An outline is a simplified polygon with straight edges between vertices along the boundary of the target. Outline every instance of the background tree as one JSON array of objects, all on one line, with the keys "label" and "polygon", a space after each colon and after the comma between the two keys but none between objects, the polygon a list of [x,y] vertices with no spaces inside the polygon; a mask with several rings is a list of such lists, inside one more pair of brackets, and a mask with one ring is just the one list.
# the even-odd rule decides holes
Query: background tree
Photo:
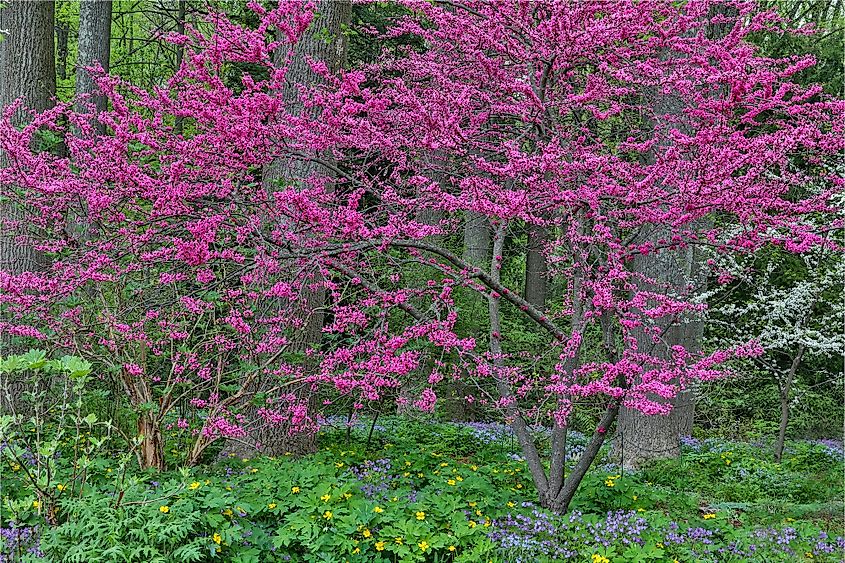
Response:
[{"label": "background tree", "polygon": [[[86,103],[91,103],[98,112],[106,111],[107,98],[96,92],[96,85],[89,69],[93,67],[100,67],[105,74],[109,72],[111,40],[112,6],[112,0],[93,0],[80,3],[79,21],[78,50],[75,91],[78,104],[81,104],[77,111],[84,112]],[[104,124],[96,122],[97,131],[101,134],[105,134]]]},{"label": "background tree", "polygon": [[[18,99],[25,105],[11,116],[12,122],[19,127],[30,120],[30,111],[38,112],[46,110],[53,105],[56,88],[53,31],[55,6],[53,1],[18,2],[6,2],[0,8],[0,29],[4,33],[0,43],[0,110],[4,110]],[[17,204],[10,198],[3,196],[0,200],[0,270],[17,275],[42,271],[47,263],[43,253],[30,241],[20,227],[31,220],[31,210]],[[19,406],[24,391],[20,384],[5,378],[1,383],[3,411]],[[7,330],[0,337],[0,347],[4,354],[12,353],[16,348]],[[8,155],[0,149],[0,166],[8,166]],[[13,185],[5,185],[3,191],[19,189]],[[3,314],[3,322],[10,322]]]},{"label": "background tree", "polygon": [[[790,417],[791,407],[811,385],[824,384],[826,378],[834,382],[842,382],[842,371],[838,361],[845,352],[845,338],[839,328],[844,313],[842,297],[843,261],[832,251],[818,251],[795,257],[774,249],[760,255],[748,265],[741,262],[730,265],[724,272],[735,280],[718,290],[712,312],[713,333],[721,335],[720,341],[754,338],[762,344],[767,353],[753,360],[761,370],[776,383],[779,397],[779,420],[774,448],[775,460],[781,460]],[[812,372],[812,378],[803,374]]]}]

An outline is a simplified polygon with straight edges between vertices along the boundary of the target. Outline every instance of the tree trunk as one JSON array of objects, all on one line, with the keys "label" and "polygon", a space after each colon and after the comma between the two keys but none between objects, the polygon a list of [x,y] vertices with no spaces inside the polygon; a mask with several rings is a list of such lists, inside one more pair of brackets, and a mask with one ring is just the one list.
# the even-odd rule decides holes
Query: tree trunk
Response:
[{"label": "tree trunk", "polygon": [[[672,412],[666,416],[651,416],[623,407],[620,411],[616,437],[615,450],[626,468],[634,468],[644,462],[658,459],[676,457],[680,454],[680,437],[690,435],[693,427],[695,402],[693,389],[683,389],[672,402]],[[633,270],[653,279],[662,287],[648,288],[658,292],[668,292],[677,295],[684,293],[687,287],[692,286],[699,291],[704,290],[705,280],[701,269],[702,252],[691,245],[683,251],[654,252],[647,256],[639,256],[634,261]],[[671,358],[672,346],[679,345],[694,354],[700,351],[704,333],[704,326],[701,320],[687,319],[685,323],[669,328],[664,320],[662,342],[655,347],[652,354],[664,360]],[[666,114],[680,116],[683,109],[675,96],[661,96],[652,91],[655,116]],[[654,243],[669,236],[667,229],[650,229],[643,233],[643,242],[648,241]],[[730,31],[728,24],[709,24],[707,31],[712,38],[722,37]],[[651,336],[634,331],[639,351],[652,349]],[[708,16],[713,17],[717,11],[725,15],[737,14],[733,7],[715,6]],[[647,117],[644,125],[659,128],[661,124]],[[704,231],[710,220],[702,219],[700,225]],[[648,157],[653,160],[653,154]]]},{"label": "tree trunk", "polygon": [[67,79],[68,46],[69,38],[69,22],[57,19],[56,24],[56,57],[57,61],[56,68],[58,79],[63,80]]},{"label": "tree trunk", "polygon": [[[20,97],[26,109],[17,113],[14,119],[19,124],[24,124],[28,119],[26,110],[42,111],[52,107],[56,89],[56,80],[54,58],[54,2],[11,1],[4,4],[0,10],[0,29],[5,33],[0,43],[0,108],[4,108]],[[17,205],[8,203],[0,203],[0,270],[15,275],[31,271],[36,272],[45,269],[46,263],[44,255],[33,248],[26,236],[25,227],[28,222],[28,212]],[[20,400],[25,384],[21,379],[4,377],[0,382],[2,389],[0,404],[3,413],[18,412],[23,405]],[[8,337],[0,335],[0,354],[7,355],[19,352]],[[0,186],[0,196],[4,195],[13,186]],[[6,156],[0,152],[0,166],[7,165]]]},{"label": "tree trunk", "polygon": [[[105,97],[96,93],[97,88],[91,73],[86,69],[99,63],[107,73],[109,69],[112,14],[112,0],[88,0],[80,4],[80,19],[78,41],[78,54],[76,70],[76,96],[90,96],[90,99],[77,101],[76,111],[85,111],[85,103],[93,103],[97,112],[102,112],[107,110],[108,101]],[[95,120],[97,130],[100,135],[105,134],[105,125]]]},{"label": "tree trunk", "polygon": [[[351,19],[351,2],[347,0],[318,0],[316,4],[315,18],[295,47],[295,52],[286,76],[286,86],[281,94],[286,105],[294,115],[304,110],[297,85],[311,86],[322,83],[322,79],[312,71],[307,59],[324,62],[331,72],[336,72],[345,64],[347,40],[343,32]],[[258,450],[267,455],[280,455],[287,452],[300,455],[316,451],[315,436],[309,432],[292,433],[284,426],[269,426],[261,422],[254,408],[250,408],[246,418],[257,425],[246,439],[228,443],[223,453],[236,453],[241,455],[245,452]],[[319,287],[320,277],[319,272],[313,272],[311,280],[312,288],[305,290],[303,312],[306,317],[304,326],[294,338],[289,350],[293,352],[304,352],[310,347],[319,346],[324,322],[325,288]],[[273,191],[279,179],[288,183],[304,183],[313,175],[332,176],[331,172],[314,162],[301,159],[280,159],[263,168],[263,179],[266,190]],[[316,410],[317,397],[313,393],[309,384],[290,390],[301,399],[307,401],[309,412]],[[265,379],[258,383],[259,390],[270,389],[275,381]],[[283,54],[280,49],[277,53],[277,62],[281,62]],[[329,160],[331,155],[320,155]]]},{"label": "tree trunk", "polygon": [[487,217],[479,213],[468,211],[466,214],[466,220],[464,228],[464,249],[463,256],[464,260],[477,267],[481,267],[488,263],[490,251],[490,229]]},{"label": "tree trunk", "polygon": [[542,226],[531,224],[528,227],[528,239],[526,259],[524,290],[524,299],[539,309],[545,311],[548,283],[546,278],[548,269],[546,258],[543,250],[547,240],[547,229]]},{"label": "tree trunk", "polygon": [[805,346],[802,342],[793,360],[785,380],[780,387],[780,391],[781,413],[778,437],[775,446],[775,460],[780,463],[782,458],[790,412],[790,408],[791,392],[795,374],[803,357]]},{"label": "tree trunk", "polygon": [[[186,14],[186,0],[178,0],[176,17],[177,21],[177,25],[176,32],[181,35],[185,34]],[[176,53],[175,70],[178,72],[181,68],[183,62],[185,49],[184,45],[180,43],[180,44],[176,46]],[[184,121],[182,117],[176,117],[174,126],[176,134],[181,135],[183,131]]]},{"label": "tree trunk", "polygon": [[[676,457],[680,454],[680,437],[691,432],[694,404],[691,389],[683,389],[671,403],[672,411],[667,415],[646,415],[636,410],[621,407],[616,436],[615,450],[624,468],[633,469],[648,461]],[[657,287],[649,286],[642,289],[673,295],[681,295],[688,285],[699,279],[698,265],[700,260],[691,246],[684,251],[672,251],[658,252],[635,258],[632,270],[656,281]],[[658,321],[658,326],[663,330],[661,340],[655,345],[650,334],[646,334],[641,327],[631,331],[637,343],[638,352],[648,354],[660,360],[672,360],[672,346],[680,345],[693,355],[699,352],[703,333],[703,323],[696,320],[671,319]],[[651,233],[648,240],[657,240],[666,235],[660,230]]]},{"label": "tree trunk", "polygon": [[164,457],[164,443],[160,425],[158,421],[152,417],[150,413],[141,413],[138,418],[138,432],[139,436],[143,436],[140,447],[139,463],[142,469],[147,469],[152,468],[161,471],[165,470]]}]

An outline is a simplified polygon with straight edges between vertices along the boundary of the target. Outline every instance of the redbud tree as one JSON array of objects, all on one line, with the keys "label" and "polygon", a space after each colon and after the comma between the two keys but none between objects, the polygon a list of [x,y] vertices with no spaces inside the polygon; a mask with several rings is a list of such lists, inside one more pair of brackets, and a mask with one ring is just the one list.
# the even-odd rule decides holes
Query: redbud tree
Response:
[{"label": "redbud tree", "polygon": [[[192,463],[217,439],[246,439],[263,425],[282,425],[294,432],[315,430],[319,414],[296,387],[362,408],[369,402],[408,400],[397,391],[410,381],[422,389],[411,401],[420,409],[432,411],[444,386],[463,380],[468,400],[496,410],[513,426],[543,506],[564,512],[623,406],[655,417],[668,414],[675,396],[696,381],[724,377],[723,361],[761,352],[755,342],[699,353],[665,341],[666,330],[702,314],[690,288],[671,287],[630,268],[632,259],[684,252],[703,245],[718,253],[752,253],[766,243],[794,252],[832,243],[814,226],[830,214],[843,180],[827,171],[842,147],[841,102],[824,98],[819,87],[801,88],[790,79],[814,62],[805,56],[776,61],[758,55],[748,36],[783,26],[776,17],[741,1],[724,6],[705,0],[678,3],[646,2],[402,2],[407,10],[385,30],[357,29],[391,45],[376,62],[333,73],[319,61],[309,61],[321,83],[292,85],[285,82],[295,45],[308,25],[320,25],[308,3],[284,2],[272,10],[251,4],[261,23],[249,30],[218,14],[173,40],[189,46],[182,68],[165,86],[148,91],[107,75],[97,80],[112,109],[92,116],[62,106],[35,116],[21,131],[8,124],[14,108],[5,109],[0,141],[8,162],[0,174],[3,194],[28,212],[30,222],[2,225],[52,257],[49,270],[2,276],[3,332],[87,357],[119,382],[138,417],[141,465],[163,468],[163,428],[169,421],[193,434]],[[518,233],[531,225],[545,228],[549,283],[560,289],[547,307],[528,302],[501,271]],[[567,466],[565,440],[576,408],[602,408],[585,453]],[[457,240],[468,217],[481,217],[493,250],[485,264],[464,260]],[[304,354],[291,354],[317,289],[325,291],[323,339]],[[80,132],[66,137],[67,157],[33,151],[33,139],[47,129],[63,134],[63,122]],[[515,351],[507,333],[517,320],[545,332],[543,346]],[[262,165],[305,161],[320,166],[297,167],[269,188],[260,177]],[[468,292],[484,305],[484,332],[459,322],[472,312],[455,295]],[[532,421],[553,427],[550,456],[543,460],[530,432]],[[811,178],[827,187],[807,198],[794,195]],[[296,109],[284,103],[280,93],[293,86],[301,93]],[[188,402],[196,416],[172,421]],[[105,124],[108,134],[98,137],[91,120]],[[650,334],[652,347],[633,334]],[[273,444],[254,444],[271,453]]]}]

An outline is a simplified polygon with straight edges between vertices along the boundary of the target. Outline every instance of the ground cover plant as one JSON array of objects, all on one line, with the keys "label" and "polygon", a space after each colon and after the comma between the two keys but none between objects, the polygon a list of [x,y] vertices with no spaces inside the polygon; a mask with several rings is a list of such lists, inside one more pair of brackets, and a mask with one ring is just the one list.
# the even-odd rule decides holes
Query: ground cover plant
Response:
[{"label": "ground cover plant", "polygon": [[[47,494],[34,495],[27,476],[37,471],[33,455],[20,466],[4,463],[4,505],[13,520],[4,527],[4,557],[14,561],[317,561],[605,561],[839,561],[844,545],[841,512],[843,458],[841,444],[789,443],[785,465],[774,463],[770,449],[717,439],[688,442],[680,458],[629,474],[607,459],[586,480],[567,515],[557,515],[535,504],[527,467],[506,424],[429,423],[424,431],[401,432],[407,421],[391,416],[370,433],[370,421],[355,424],[349,433],[343,419],[323,427],[320,451],[303,459],[292,456],[223,459],[212,466],[157,474],[121,466],[118,459],[103,457],[88,466],[84,478],[73,476],[71,451],[57,457]],[[458,453],[449,441],[422,445],[416,438],[421,434],[452,437],[465,445]],[[45,528],[43,518],[48,506],[58,509],[55,526]],[[587,439],[580,436],[570,451],[576,459]]]},{"label": "ground cover plant", "polygon": [[830,45],[843,25],[842,2],[785,5],[741,0],[532,2],[487,0],[374,2],[349,0],[70,2],[12,0],[0,6],[0,515],[2,557],[13,560],[218,561],[782,561],[841,558],[842,387],[845,334],[833,328],[842,313],[845,124],[841,69]]}]

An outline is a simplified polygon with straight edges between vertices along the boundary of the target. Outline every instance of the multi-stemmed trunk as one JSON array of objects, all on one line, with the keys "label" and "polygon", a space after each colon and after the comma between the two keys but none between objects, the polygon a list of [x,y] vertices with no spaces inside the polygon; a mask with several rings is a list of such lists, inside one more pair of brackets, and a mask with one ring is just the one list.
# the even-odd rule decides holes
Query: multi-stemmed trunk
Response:
[{"label": "multi-stemmed trunk", "polygon": [[[588,444],[570,473],[566,476],[566,445],[567,427],[556,421],[552,431],[551,453],[548,473],[526,422],[516,407],[512,405],[506,407],[506,415],[519,443],[538,495],[541,506],[560,513],[566,512],[582,480],[598,456],[606,438],[608,429],[614,424],[619,412],[620,404],[618,400],[611,400]],[[488,307],[490,323],[490,341],[489,350],[496,370],[503,368],[502,329],[500,309],[501,292],[493,290],[488,295]],[[501,287],[501,269],[505,238],[505,222],[497,224],[493,235],[492,258],[490,263],[489,282],[491,289]],[[603,347],[609,358],[614,359],[616,354],[613,320],[606,314],[602,317],[603,337]],[[583,318],[583,309],[580,284],[576,283],[573,289],[573,312],[571,323],[574,328],[579,328]],[[502,377],[496,377],[497,391],[504,400],[514,397],[509,385]],[[534,304],[524,300],[522,306],[542,315],[543,311]],[[565,368],[572,371],[577,368],[578,356],[577,352]],[[551,329],[556,331],[555,337],[561,339],[564,335],[557,329]]]}]

